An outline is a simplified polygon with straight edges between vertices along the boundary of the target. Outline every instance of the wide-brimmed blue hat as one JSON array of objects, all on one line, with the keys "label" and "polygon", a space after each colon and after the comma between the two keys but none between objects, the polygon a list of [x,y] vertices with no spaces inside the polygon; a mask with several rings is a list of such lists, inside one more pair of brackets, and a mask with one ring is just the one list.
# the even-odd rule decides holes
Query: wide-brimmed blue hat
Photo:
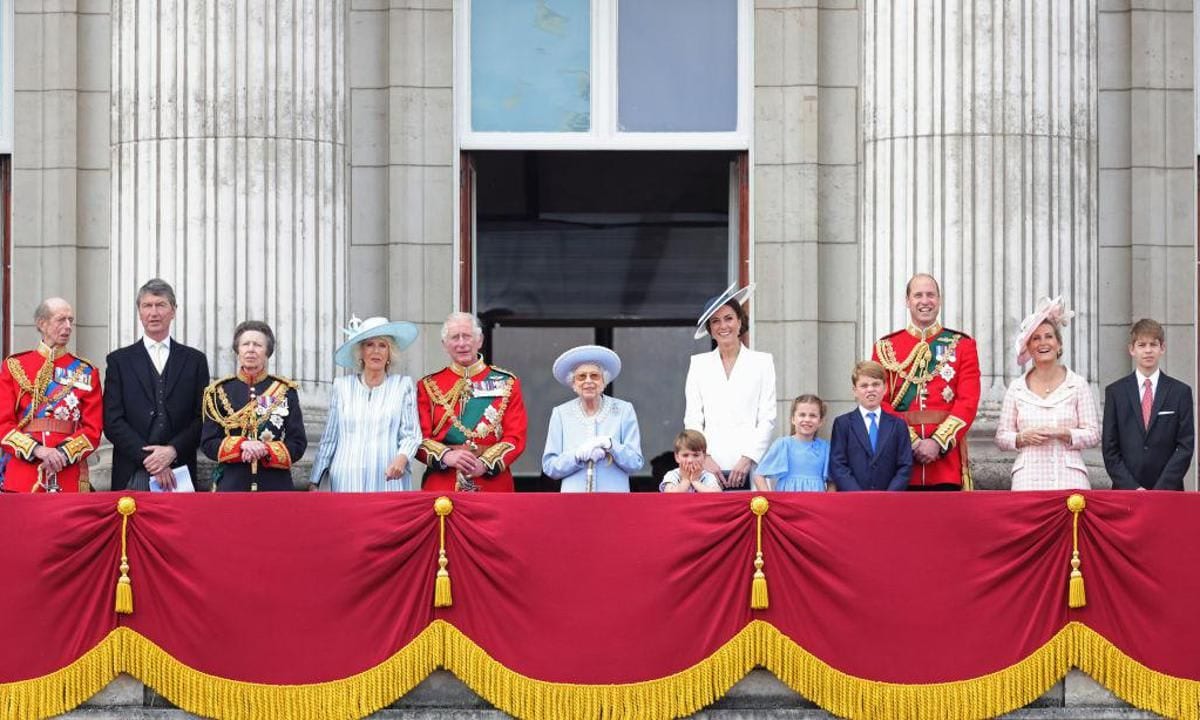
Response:
[{"label": "wide-brimmed blue hat", "polygon": [[566,387],[571,388],[574,372],[580,365],[588,363],[598,365],[606,375],[609,383],[618,376],[622,366],[619,356],[612,350],[603,346],[591,345],[584,345],[575,347],[564,352],[555,361],[552,368],[552,375]]},{"label": "wide-brimmed blue hat", "polygon": [[353,353],[354,346],[368,339],[382,336],[391,338],[399,350],[403,350],[414,342],[419,332],[415,324],[405,321],[389,322],[386,317],[377,316],[362,320],[353,316],[343,331],[349,338],[336,350],[334,359],[336,364],[344,368],[357,369]]},{"label": "wide-brimmed blue hat", "polygon": [[[697,327],[693,339],[701,339],[708,333],[707,322],[714,313],[722,306],[731,301],[743,303],[749,298],[756,286],[753,282],[742,288],[737,289],[737,282],[734,282],[721,294],[710,299],[707,303],[697,322]],[[748,328],[742,328],[743,332]]]}]

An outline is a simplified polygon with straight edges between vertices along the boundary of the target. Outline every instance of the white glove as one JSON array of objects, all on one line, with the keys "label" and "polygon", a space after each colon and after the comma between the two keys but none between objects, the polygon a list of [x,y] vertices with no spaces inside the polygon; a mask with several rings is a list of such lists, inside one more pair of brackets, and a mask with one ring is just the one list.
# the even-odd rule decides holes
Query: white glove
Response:
[{"label": "white glove", "polygon": [[594,448],[593,442],[589,440],[583,443],[576,448],[574,452],[574,457],[576,461],[582,464],[587,462]]},{"label": "white glove", "polygon": [[606,452],[604,448],[600,447],[595,447],[589,452],[588,460],[595,462],[599,462],[604,459]]},{"label": "white glove", "polygon": [[610,436],[598,436],[593,439],[594,447],[607,450],[612,448],[612,441]]}]

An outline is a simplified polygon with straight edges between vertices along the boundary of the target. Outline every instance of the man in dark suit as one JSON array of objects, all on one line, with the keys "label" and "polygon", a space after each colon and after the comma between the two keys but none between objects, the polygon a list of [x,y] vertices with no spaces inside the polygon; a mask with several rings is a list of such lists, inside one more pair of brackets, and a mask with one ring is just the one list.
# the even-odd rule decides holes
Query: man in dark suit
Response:
[{"label": "man in dark suit", "polygon": [[196,458],[200,435],[202,395],[210,379],[207,359],[201,351],[174,341],[170,338],[170,326],[175,316],[176,300],[172,287],[161,279],[152,279],[142,286],[137,295],[137,310],[145,335],[139,341],[110,353],[107,358],[107,382],[104,389],[104,431],[114,447],[112,489],[148,490],[151,478],[165,489],[175,489],[175,479],[172,469],[186,466],[196,483]]},{"label": "man in dark suit", "polygon": [[880,411],[885,389],[885,368],[872,360],[857,363],[852,374],[853,392],[859,407],[835,419],[832,432],[829,474],[839,491],[876,490],[906,490],[910,478],[913,462],[913,453],[907,424],[894,415]]},{"label": "man in dark suit", "polygon": [[1152,319],[1141,319],[1131,329],[1129,351],[1135,362],[1136,370],[1106,387],[1103,420],[1102,449],[1106,468],[1115,489],[1147,490],[1182,490],[1184,477],[1190,466],[1194,448],[1192,392],[1190,386],[1164,374],[1158,366],[1165,351],[1165,336],[1162,326]]}]

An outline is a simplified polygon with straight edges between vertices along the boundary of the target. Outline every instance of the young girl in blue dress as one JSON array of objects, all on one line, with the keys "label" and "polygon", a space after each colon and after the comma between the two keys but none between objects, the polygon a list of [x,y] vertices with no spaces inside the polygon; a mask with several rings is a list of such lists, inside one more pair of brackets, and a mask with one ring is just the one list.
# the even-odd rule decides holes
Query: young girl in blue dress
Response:
[{"label": "young girl in blue dress", "polygon": [[792,435],[775,440],[757,467],[754,479],[755,489],[762,491],[791,491],[822,492],[826,490],[829,464],[830,446],[829,442],[816,436],[826,414],[826,404],[817,395],[803,394],[793,400],[791,411]]}]

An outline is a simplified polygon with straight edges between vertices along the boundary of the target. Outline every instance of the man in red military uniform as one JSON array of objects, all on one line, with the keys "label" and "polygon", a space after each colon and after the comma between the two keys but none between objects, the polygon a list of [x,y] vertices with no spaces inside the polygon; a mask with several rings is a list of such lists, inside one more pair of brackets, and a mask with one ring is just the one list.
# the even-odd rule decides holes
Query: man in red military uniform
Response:
[{"label": "man in red military uniform", "polygon": [[904,419],[909,424],[914,460],[908,490],[947,490],[972,489],[966,442],[966,435],[975,418],[980,398],[980,375],[976,342],[964,333],[942,327],[938,320],[940,308],[940,286],[929,274],[916,274],[906,286],[906,304],[910,313],[910,322],[906,328],[887,335],[876,342],[872,356],[887,372],[883,409]]},{"label": "man in red military uniform", "polygon": [[417,405],[423,440],[416,453],[417,459],[428,466],[423,482],[423,490],[438,492],[461,491],[514,491],[510,468],[523,451],[526,441],[527,421],[519,379],[510,372],[485,363],[479,353],[482,343],[482,331],[475,317],[467,313],[452,313],[442,326],[442,344],[451,360],[450,366],[421,379],[417,386]]},{"label": "man in red military uniform", "polygon": [[66,351],[75,319],[71,306],[62,298],[51,298],[42,302],[35,312],[35,323],[42,337],[36,349],[8,357],[0,368],[0,461],[1,489],[6,492],[75,492],[81,490],[81,470],[85,458],[98,447],[102,426],[102,394],[99,371],[89,362]]}]

